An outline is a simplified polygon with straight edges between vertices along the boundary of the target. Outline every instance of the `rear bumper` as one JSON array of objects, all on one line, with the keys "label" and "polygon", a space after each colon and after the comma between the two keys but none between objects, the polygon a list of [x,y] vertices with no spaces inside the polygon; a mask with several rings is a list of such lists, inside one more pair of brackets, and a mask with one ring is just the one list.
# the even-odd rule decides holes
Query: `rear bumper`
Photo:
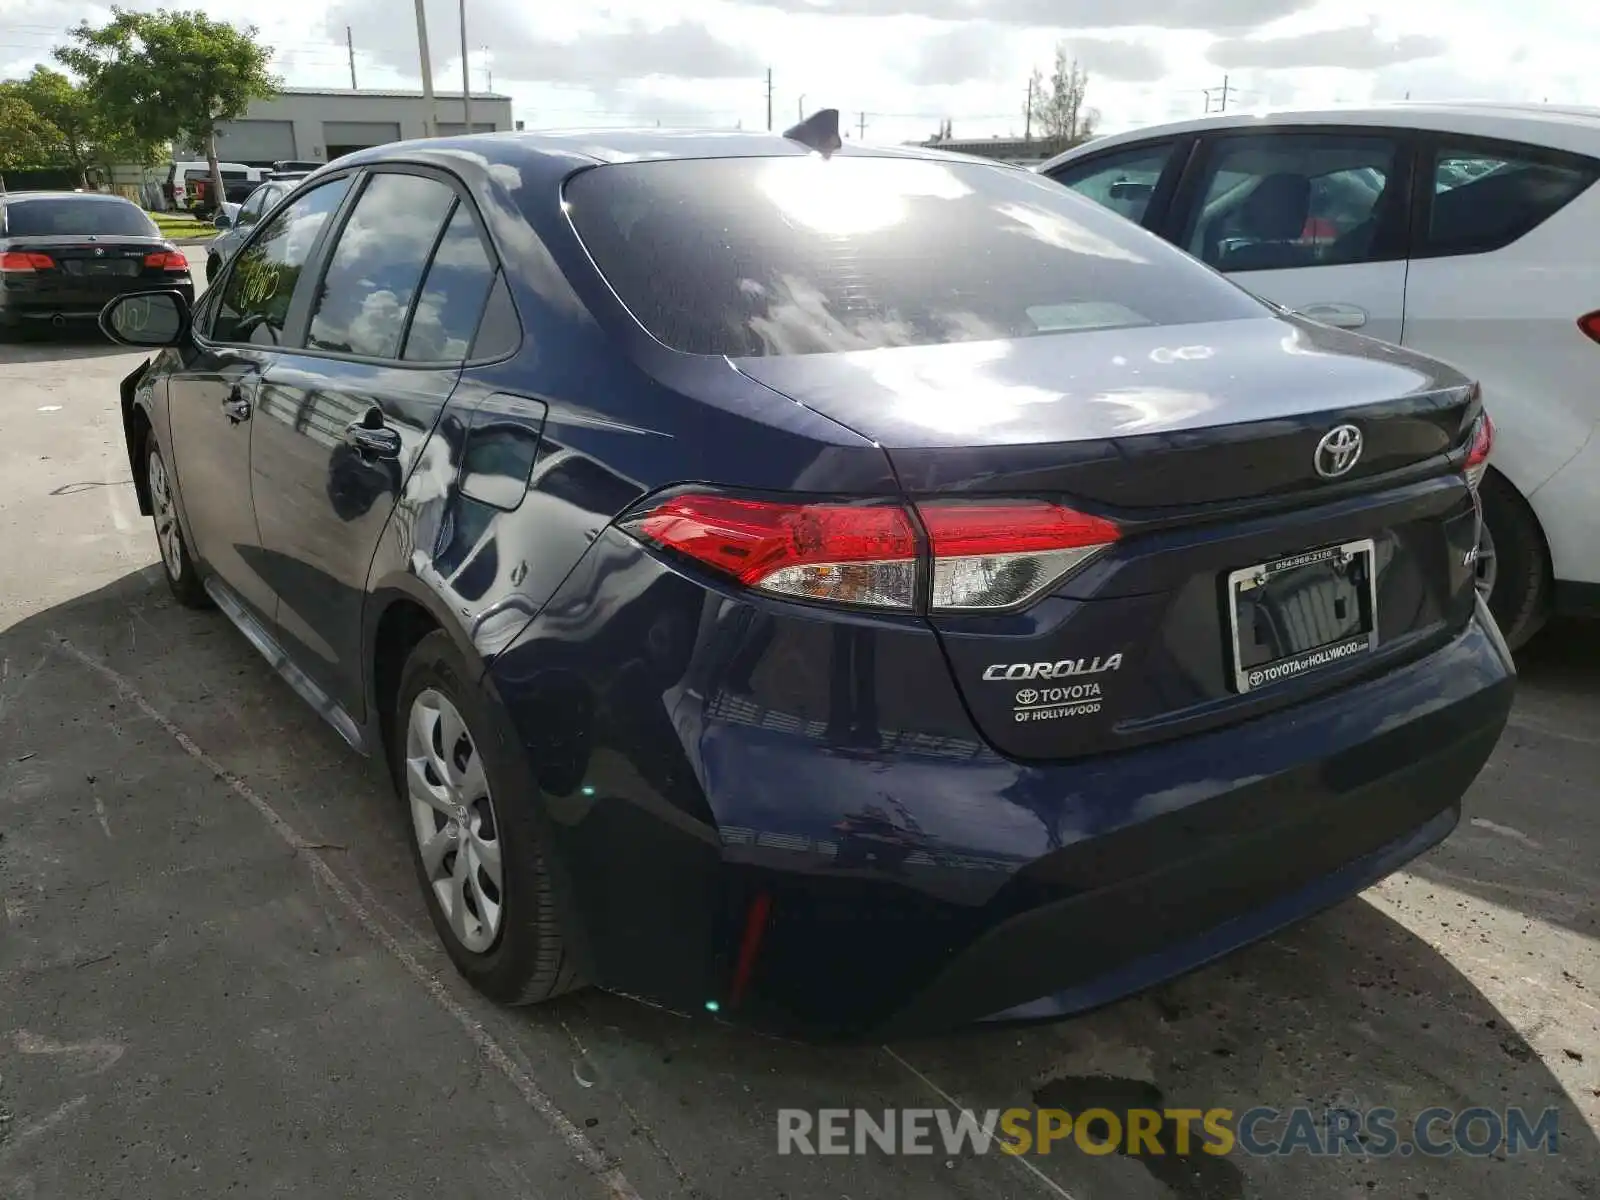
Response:
[{"label": "rear bumper", "polygon": [[194,298],[194,285],[191,277],[186,275],[169,281],[134,277],[120,282],[123,286],[110,286],[87,289],[52,286],[48,288],[10,283],[0,287],[0,323],[15,325],[27,322],[50,321],[57,317],[70,320],[96,320],[106,304],[119,296],[134,292],[162,289],[178,290],[192,305]]},{"label": "rear bumper", "polygon": [[[881,1037],[930,1032],[984,1019],[1053,1016],[1087,1009],[1183,972],[1362,890],[1446,836],[1459,817],[1461,797],[1491,753],[1510,712],[1515,673],[1499,633],[1481,609],[1461,633],[1430,653],[1384,674],[1224,729],[1070,763],[1026,764],[995,755],[973,732],[945,667],[888,690],[925,636],[908,627],[861,640],[833,622],[774,624],[707,597],[671,603],[682,582],[657,576],[657,603],[627,607],[581,643],[544,616],[487,673],[540,782],[556,883],[571,947],[590,981],[687,1011],[712,1007],[726,1017],[797,1036]],[[598,644],[613,662],[556,658]]]}]

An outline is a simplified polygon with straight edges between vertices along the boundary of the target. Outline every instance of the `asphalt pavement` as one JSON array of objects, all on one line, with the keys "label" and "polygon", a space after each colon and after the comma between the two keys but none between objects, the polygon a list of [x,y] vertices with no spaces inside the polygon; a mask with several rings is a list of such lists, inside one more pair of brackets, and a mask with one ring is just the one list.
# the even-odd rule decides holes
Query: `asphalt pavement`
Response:
[{"label": "asphalt pavement", "polygon": [[[219,615],[178,609],[162,584],[149,522],[137,513],[117,410],[117,381],[141,360],[88,334],[0,347],[0,1197],[398,1196],[902,1199],[1054,1197],[1060,1200],[1498,1199],[1600,1196],[1600,626],[1555,625],[1523,654],[1517,709],[1455,835],[1409,869],[1313,921],[1174,983],[1075,1020],[876,1047],[801,1047],[590,990],[534,1010],[499,1010],[461,984],[436,944],[411,872],[399,810],[381,770],[353,756]],[[1393,1107],[1403,1120],[1427,1108],[1558,1111],[1555,1153],[1412,1155],[1091,1154],[1063,1141],[1050,1155],[778,1155],[779,1109],[1059,1106],[1124,1108]]]}]

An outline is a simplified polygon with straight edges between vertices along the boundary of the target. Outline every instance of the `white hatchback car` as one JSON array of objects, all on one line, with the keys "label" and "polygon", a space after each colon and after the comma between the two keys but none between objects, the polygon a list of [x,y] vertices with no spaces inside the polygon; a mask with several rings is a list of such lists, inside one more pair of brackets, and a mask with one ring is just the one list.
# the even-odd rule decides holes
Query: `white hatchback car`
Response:
[{"label": "white hatchback car", "polygon": [[1478,579],[1510,645],[1520,646],[1557,610],[1600,615],[1600,243],[1600,109],[1456,102],[1288,112],[1223,114],[1108,136],[1072,149],[1037,168],[1041,172],[1166,237],[1258,296],[1314,319],[1416,349],[1445,360],[1481,381],[1496,432],[1491,468],[1480,489],[1485,513]]}]

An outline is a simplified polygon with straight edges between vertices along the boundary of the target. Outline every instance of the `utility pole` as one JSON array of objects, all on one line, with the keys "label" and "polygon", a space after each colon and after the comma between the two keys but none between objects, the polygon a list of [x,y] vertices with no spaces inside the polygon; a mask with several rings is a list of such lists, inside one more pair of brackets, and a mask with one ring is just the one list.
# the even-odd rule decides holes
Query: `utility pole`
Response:
[{"label": "utility pole", "polygon": [[797,120],[803,122],[805,118],[804,107],[805,94],[800,94],[797,100]]},{"label": "utility pole", "polygon": [[347,41],[347,49],[349,64],[351,84],[351,90],[358,89],[351,28],[348,24],[346,29]]},{"label": "utility pole", "polygon": [[1027,95],[1027,102],[1025,112],[1025,128],[1024,141],[1031,141],[1031,128],[1034,99],[1034,79],[1030,76]]},{"label": "utility pole", "polygon": [[864,138],[864,134],[866,126],[866,113],[863,111],[859,113],[858,128],[858,139]]},{"label": "utility pole", "polygon": [[460,0],[459,5],[460,32],[462,63],[463,102],[464,120],[464,132],[467,136],[473,133],[471,101],[470,94],[470,64],[468,54],[467,29],[465,8],[467,0]]},{"label": "utility pole", "polygon": [[767,118],[767,131],[771,131],[773,127],[773,75],[772,70],[769,66],[766,73],[766,96]]},{"label": "utility pole", "polygon": [[490,48],[486,45],[482,47],[482,51],[485,57],[486,69],[486,91],[493,93],[492,70],[492,60],[490,54]]},{"label": "utility pole", "polygon": [[1205,111],[1209,113],[1211,109],[1212,92],[1220,92],[1219,111],[1224,112],[1226,111],[1230,89],[1229,76],[1225,74],[1223,83],[1220,88],[1213,88],[1205,89],[1206,105]]},{"label": "utility pole", "polygon": [[422,83],[427,114],[425,136],[436,136],[438,124],[424,6],[424,0],[415,0],[415,11],[418,35]]}]

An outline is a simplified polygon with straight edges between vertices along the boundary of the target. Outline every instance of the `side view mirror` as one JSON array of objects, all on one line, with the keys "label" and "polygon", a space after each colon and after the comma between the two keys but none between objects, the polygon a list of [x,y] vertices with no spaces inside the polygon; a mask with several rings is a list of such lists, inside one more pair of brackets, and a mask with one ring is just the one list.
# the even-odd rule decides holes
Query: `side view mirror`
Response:
[{"label": "side view mirror", "polygon": [[129,346],[148,348],[166,347],[180,344],[189,333],[192,310],[183,295],[176,290],[156,290],[125,294],[108,302],[99,315],[99,327],[112,341]]},{"label": "side view mirror", "polygon": [[214,227],[220,230],[226,230],[230,228],[233,223],[226,211],[219,210],[212,222]]}]

